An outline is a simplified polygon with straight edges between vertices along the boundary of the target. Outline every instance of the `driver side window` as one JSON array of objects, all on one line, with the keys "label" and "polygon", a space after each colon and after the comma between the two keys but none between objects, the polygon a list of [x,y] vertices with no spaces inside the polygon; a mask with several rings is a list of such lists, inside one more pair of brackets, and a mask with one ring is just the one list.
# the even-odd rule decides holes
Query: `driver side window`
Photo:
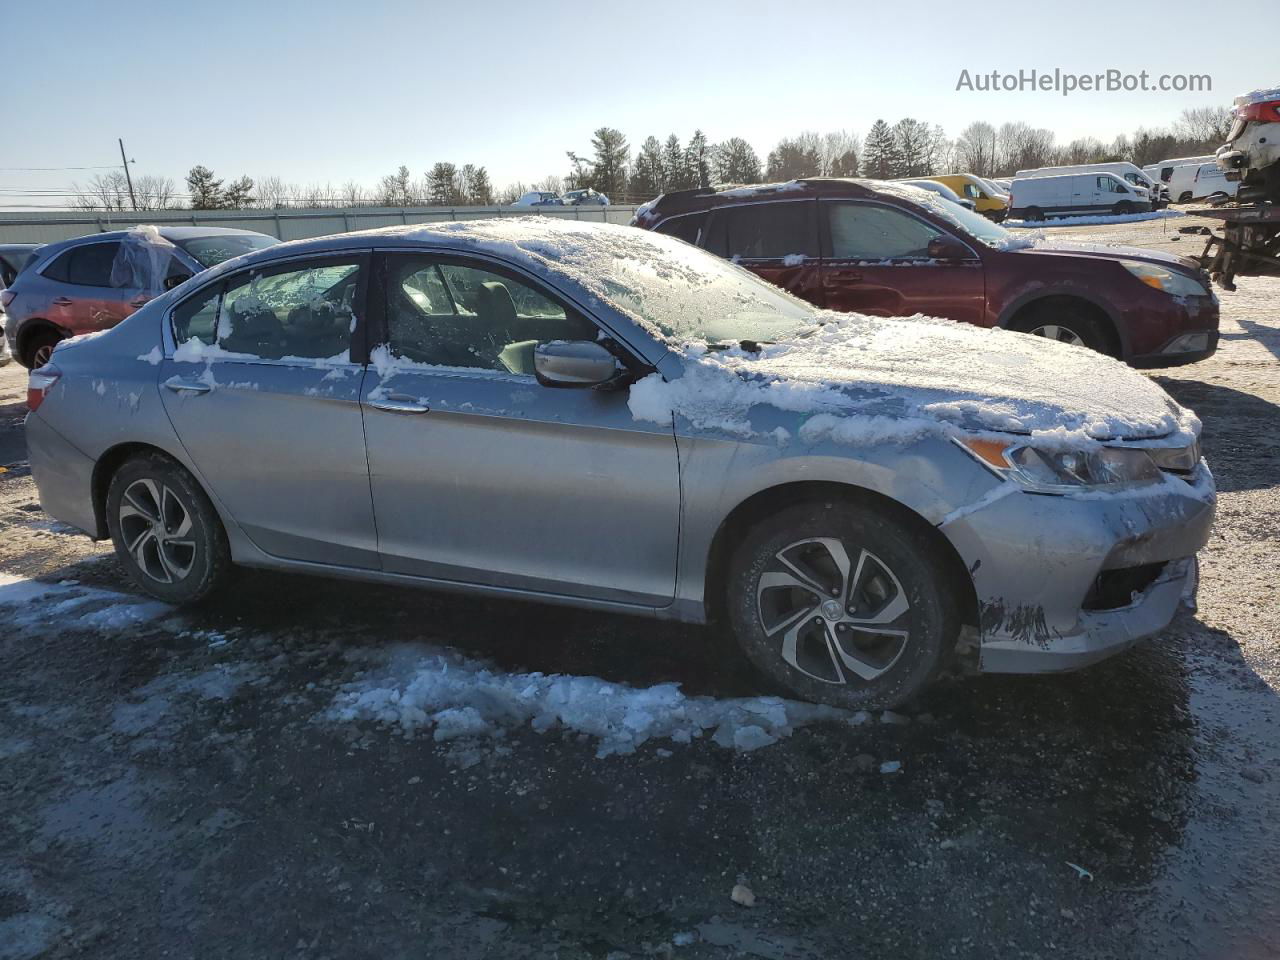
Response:
[{"label": "driver side window", "polygon": [[851,259],[865,261],[927,259],[930,241],[941,234],[938,229],[899,211],[886,207],[859,203],[836,202],[824,204],[827,212],[831,246],[830,255],[833,259]]},{"label": "driver side window", "polygon": [[491,370],[532,376],[534,349],[538,343],[554,340],[595,340],[598,332],[594,324],[572,310],[568,310],[529,284],[485,269],[413,255],[390,255],[385,276],[385,299],[390,351],[397,357],[434,366]]}]

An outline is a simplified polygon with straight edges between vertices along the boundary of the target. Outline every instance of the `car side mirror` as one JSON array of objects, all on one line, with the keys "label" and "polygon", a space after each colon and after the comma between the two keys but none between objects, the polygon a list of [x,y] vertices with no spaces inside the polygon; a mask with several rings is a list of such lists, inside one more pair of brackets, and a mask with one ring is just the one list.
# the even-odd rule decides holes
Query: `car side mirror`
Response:
[{"label": "car side mirror", "polygon": [[970,258],[971,254],[967,247],[955,240],[948,237],[936,236],[929,241],[927,248],[927,254],[930,259],[941,260],[958,260]]},{"label": "car side mirror", "polygon": [[591,341],[550,341],[537,344],[534,351],[534,371],[539,384],[551,387],[592,387],[604,385],[624,371],[617,359],[601,344]]},{"label": "car side mirror", "polygon": [[173,275],[166,277],[164,283],[165,290],[172,290],[186,281],[191,278],[191,275]]}]

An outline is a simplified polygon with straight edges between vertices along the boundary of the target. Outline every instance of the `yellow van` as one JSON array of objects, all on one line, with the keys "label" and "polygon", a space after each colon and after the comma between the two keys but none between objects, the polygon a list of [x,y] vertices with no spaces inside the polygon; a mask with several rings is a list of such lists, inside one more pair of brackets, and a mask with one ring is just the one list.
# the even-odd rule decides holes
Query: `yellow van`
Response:
[{"label": "yellow van", "polygon": [[952,174],[921,178],[940,182],[962,197],[973,200],[975,211],[997,222],[1005,218],[1008,208],[1008,194],[996,191],[994,186],[972,174]]}]

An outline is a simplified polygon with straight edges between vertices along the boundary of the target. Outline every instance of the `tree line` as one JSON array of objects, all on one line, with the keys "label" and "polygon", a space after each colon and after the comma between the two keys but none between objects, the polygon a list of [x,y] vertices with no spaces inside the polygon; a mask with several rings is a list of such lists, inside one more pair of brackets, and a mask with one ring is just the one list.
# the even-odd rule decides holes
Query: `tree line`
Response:
[{"label": "tree line", "polygon": [[179,193],[171,177],[141,176],[134,179],[132,196],[123,171],[96,176],[84,187],[74,185],[76,207],[87,210],[217,209],[382,206],[473,206],[508,205],[530,190],[557,192],[585,188],[596,189],[616,203],[642,203],[664,192],[723,184],[750,184],[819,176],[894,179],[966,172],[985,177],[1009,177],[1021,168],[1127,160],[1141,166],[1171,157],[1209,153],[1224,141],[1234,118],[1229,108],[1186,109],[1169,128],[1139,129],[1106,142],[1087,136],[1058,145],[1054,131],[1019,121],[1001,123],[973,122],[951,139],[940,125],[908,117],[892,123],[878,118],[863,137],[845,130],[822,133],[809,131],[780,139],[762,159],[751,144],[739,136],[713,143],[700,128],[686,142],[673,132],[663,140],[647,135],[633,155],[628,138],[616,127],[600,127],[592,134],[589,152],[566,151],[567,170],[528,184],[518,181],[496,190],[484,165],[437,162],[417,176],[404,164],[369,187],[351,179],[336,187],[330,183],[301,185],[274,175],[221,180],[207,166],[195,165],[185,177],[186,191]]}]

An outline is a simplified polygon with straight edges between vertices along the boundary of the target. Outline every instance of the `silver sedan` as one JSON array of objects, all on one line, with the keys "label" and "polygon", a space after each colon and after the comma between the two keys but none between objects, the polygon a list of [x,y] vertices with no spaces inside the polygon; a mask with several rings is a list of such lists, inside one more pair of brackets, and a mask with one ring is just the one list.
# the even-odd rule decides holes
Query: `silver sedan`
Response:
[{"label": "silver sedan", "polygon": [[170,602],[190,602],[215,592],[233,564],[553,602],[727,626],[756,667],[798,696],[850,708],[900,703],[930,681],[959,651],[976,650],[984,671],[1037,672],[1082,667],[1164,629],[1195,584],[1195,554],[1207,541],[1214,511],[1214,483],[1198,452],[1199,422],[1148,379],[1096,354],[1041,339],[938,321],[821,313],[739,268],[672,238],[630,228],[527,217],[366,232],[279,245],[216,266],[163,295],[105,334],[60,343],[49,364],[31,373],[27,427],[32,467],[45,510],[97,538],[112,537],[121,562],[143,591]]}]

